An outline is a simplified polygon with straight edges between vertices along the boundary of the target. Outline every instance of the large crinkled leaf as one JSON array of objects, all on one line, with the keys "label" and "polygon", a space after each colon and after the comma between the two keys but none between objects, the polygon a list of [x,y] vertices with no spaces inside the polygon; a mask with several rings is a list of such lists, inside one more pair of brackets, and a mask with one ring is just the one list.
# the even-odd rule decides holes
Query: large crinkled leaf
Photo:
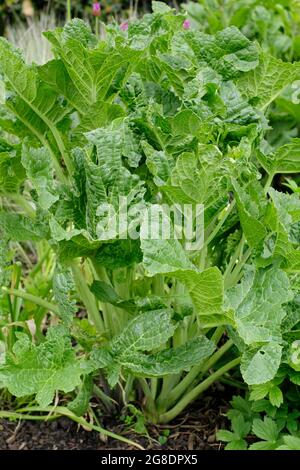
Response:
[{"label": "large crinkled leaf", "polygon": [[254,109],[242,95],[236,85],[231,81],[222,84],[220,91],[220,97],[224,104],[226,110],[226,114],[225,121],[227,122],[244,125],[249,124],[258,120],[258,116]]},{"label": "large crinkled leaf", "polygon": [[0,194],[14,193],[18,192],[22,183],[24,182],[25,176],[25,171],[21,163],[20,157],[17,151],[13,146],[5,145],[5,141],[0,140]]},{"label": "large crinkled leaf", "polygon": [[48,234],[48,226],[46,221],[42,221],[37,219],[33,219],[14,213],[0,212],[0,224],[1,228],[10,239],[18,241],[27,241],[25,240],[39,241],[47,238]]},{"label": "large crinkled leaf", "polygon": [[270,188],[269,193],[273,202],[272,210],[269,218],[270,226],[274,233],[273,242],[270,246],[269,257],[279,257],[285,259],[285,263],[283,267],[289,270],[294,271],[299,270],[300,253],[299,249],[300,237],[300,202],[297,194],[287,194],[276,191],[272,188]]},{"label": "large crinkled leaf", "polygon": [[31,181],[38,194],[38,202],[42,209],[48,210],[60,197],[55,193],[55,189],[53,177],[53,167],[51,157],[48,150],[44,147],[38,148],[29,148],[24,144],[22,151],[22,163],[26,171],[28,179]]},{"label": "large crinkled leaf", "polygon": [[92,34],[90,27],[83,21],[77,18],[66,24],[64,28],[45,33],[46,37],[53,45],[56,56],[62,61],[71,80],[85,106],[91,106],[98,101],[104,99],[118,73],[122,74],[123,80],[130,69],[130,65],[135,63],[140,58],[140,52],[126,47],[116,47],[112,50],[107,49],[104,44],[96,49],[96,37]]},{"label": "large crinkled leaf", "polygon": [[146,163],[149,170],[154,176],[154,181],[157,186],[162,186],[166,183],[170,176],[175,163],[173,158],[164,152],[156,150],[146,142],[142,142],[143,150],[146,156]]},{"label": "large crinkled leaf", "polygon": [[200,32],[189,32],[185,34],[185,39],[194,52],[198,60],[208,64],[226,79],[230,79],[236,77],[242,72],[246,72],[254,69],[258,64],[258,54],[257,47],[246,38],[236,27],[232,26],[227,28],[222,31],[217,32],[215,36],[211,36]]},{"label": "large crinkled leaf", "polygon": [[222,161],[222,155],[218,148],[214,145],[203,145],[198,145],[197,153],[197,157],[191,153],[183,153],[178,157],[175,167],[167,184],[162,187],[163,191],[170,197],[172,201],[180,203],[195,203],[208,205],[212,203],[215,199],[219,197],[220,182],[223,174],[215,169],[219,168]]},{"label": "large crinkled leaf", "polygon": [[[146,231],[144,225],[148,221],[144,219],[141,228],[141,249],[143,253],[143,261],[147,274],[151,276],[158,274],[167,274],[172,276],[185,285],[192,300],[198,314],[203,315],[223,314],[223,303],[224,287],[223,276],[217,267],[208,268],[200,273],[189,259],[186,252],[180,242],[175,238],[170,239],[166,238],[155,239],[143,238]],[[164,225],[170,222],[167,215]],[[214,318],[214,323],[216,322],[216,318]]]},{"label": "large crinkled leaf", "polygon": [[282,270],[274,268],[256,270],[249,267],[246,271],[244,278],[239,284],[227,292],[227,306],[233,308],[235,312],[235,319],[238,333],[247,345],[251,345],[268,342],[281,342],[281,324],[285,314],[283,305],[292,299],[293,295],[291,291],[288,277]]},{"label": "large crinkled leaf", "polygon": [[17,397],[22,397],[28,395],[36,395],[36,399],[39,405],[43,407],[47,406],[52,402],[54,395],[57,391],[70,392],[80,385],[80,378],[83,373],[80,360],[76,359],[75,352],[72,346],[70,337],[66,333],[65,329],[59,327],[55,327],[48,330],[47,336],[45,341],[37,346],[32,343],[26,334],[17,333],[18,339],[13,348],[13,353],[7,356],[6,362],[0,369],[1,377],[10,393]]},{"label": "large crinkled leaf", "polygon": [[39,76],[41,80],[48,85],[51,90],[55,92],[59,92],[68,102],[71,107],[75,109],[82,114],[86,113],[91,109],[90,105],[80,94],[71,79],[64,64],[61,60],[52,60],[41,66],[38,70]]},{"label": "large crinkled leaf", "polygon": [[68,404],[68,409],[70,410],[78,416],[83,416],[87,411],[89,407],[91,396],[92,398],[94,384],[92,376],[86,375],[83,380],[82,384],[81,384],[77,395],[73,401]]},{"label": "large crinkled leaf", "polygon": [[175,327],[171,319],[172,315],[172,311],[167,309],[163,309],[146,312],[136,317],[130,321],[121,334],[113,339],[111,343],[111,352],[118,357],[124,357],[130,353],[136,351],[149,351],[161,346],[173,335]]},{"label": "large crinkled leaf", "polygon": [[281,361],[282,350],[282,346],[277,343],[268,343],[259,348],[253,349],[248,349],[243,353],[241,365],[241,370],[243,378],[247,384],[252,385],[261,384],[272,380],[276,374]]},{"label": "large crinkled leaf", "polygon": [[72,293],[75,288],[73,279],[72,274],[70,268],[62,268],[62,266],[57,266],[53,276],[53,292],[55,300],[59,307],[60,316],[63,322],[68,326],[72,323],[73,317],[77,310],[76,303],[75,299],[72,299]]},{"label": "large crinkled leaf", "polygon": [[296,194],[289,194],[280,192],[270,187],[269,194],[270,194],[275,207],[277,211],[278,217],[280,222],[286,231],[289,237],[289,241],[293,243],[300,243],[299,232],[300,210],[300,197]]},{"label": "large crinkled leaf", "polygon": [[103,245],[94,253],[95,261],[100,265],[108,269],[115,269],[123,267],[128,267],[132,266],[136,263],[139,263],[142,259],[142,254],[140,248],[140,244],[139,240],[133,240],[129,238],[128,239],[112,241],[112,242]]},{"label": "large crinkled leaf", "polygon": [[121,334],[115,338],[104,348],[99,349],[94,349],[91,355],[90,364],[92,369],[104,368],[107,372],[109,383],[113,386],[117,383],[121,369],[129,370],[133,375],[151,377],[178,373],[189,368],[194,365],[199,363],[211,355],[215,349],[215,344],[204,336],[198,337],[176,348],[164,350],[154,354],[143,354],[143,351],[149,351],[160,348],[174,334],[174,327],[171,322],[170,311],[166,310],[158,310],[144,313],[132,320]]},{"label": "large crinkled leaf", "polygon": [[37,137],[44,145],[46,141],[45,138],[47,133],[51,132],[51,144],[54,150],[54,161],[56,161],[56,153],[60,152],[67,163],[68,158],[63,141],[57,130],[57,124],[70,112],[70,108],[62,106],[59,94],[40,81],[37,67],[33,65],[26,65],[20,52],[17,50],[3,38],[0,38],[0,55],[2,59],[0,65],[0,71],[9,90],[12,90],[13,96],[5,103],[22,124],[26,126],[28,133]]},{"label": "large crinkled leaf", "polygon": [[152,0],[151,5],[153,13],[158,14],[162,14],[171,12],[171,8],[163,2],[161,1],[156,1]]},{"label": "large crinkled leaf", "polygon": [[[241,187],[237,181],[232,180],[232,183],[236,200],[240,218],[240,221],[248,244],[252,247],[256,247],[261,244],[267,233],[265,226],[262,219],[264,214],[263,209],[261,206],[262,196],[262,189],[257,184],[253,189],[251,186],[246,189]],[[259,192],[254,190],[259,189]]]},{"label": "large crinkled leaf", "polygon": [[269,155],[265,155],[261,153],[258,153],[258,157],[262,165],[268,173],[274,175],[278,173],[300,173],[300,138],[293,138],[289,143],[277,148],[275,152]]},{"label": "large crinkled leaf", "polygon": [[238,82],[238,86],[242,94],[248,98],[255,101],[260,109],[264,110],[268,106],[276,99],[284,88],[295,80],[300,77],[300,67],[298,63],[283,62],[283,61],[272,56],[267,53],[261,53],[258,67],[239,78]]},{"label": "large crinkled leaf", "polygon": [[193,339],[179,347],[162,351],[156,354],[148,355],[137,353],[127,354],[120,362],[123,367],[129,370],[136,375],[139,375],[149,377],[162,376],[170,374],[175,374],[188,369],[192,366],[198,364],[202,361],[210,356],[215,351],[215,344],[204,336],[201,336]]},{"label": "large crinkled leaf", "polygon": [[131,320],[120,334],[112,339],[110,343],[104,348],[95,348],[91,354],[90,365],[93,371],[103,367],[106,370],[109,383],[113,388],[118,381],[123,364],[127,363],[128,358],[138,355],[139,358],[143,355],[138,352],[149,351],[162,347],[174,333],[175,327],[172,321],[172,311],[169,309],[162,309],[148,311],[139,315]]},{"label": "large crinkled leaf", "polygon": [[[86,135],[89,142],[95,146],[97,150],[97,163],[90,161],[85,162],[86,181],[85,185],[87,205],[86,206],[86,218],[87,226],[92,235],[101,239],[112,239],[116,238],[116,232],[122,238],[130,229],[131,224],[140,217],[139,211],[130,212],[131,205],[143,204],[143,196],[145,191],[143,188],[143,183],[138,176],[131,173],[123,163],[122,157],[126,156],[130,158],[130,154],[127,139],[127,147],[124,156],[124,127],[121,125],[114,128],[103,128],[90,132]],[[121,227],[117,217],[118,213],[124,211],[128,214],[126,227]],[[132,148],[134,149],[134,142],[132,142]],[[114,226],[113,220],[118,224]]]},{"label": "large crinkled leaf", "polygon": [[191,270],[195,267],[188,258],[182,246],[178,240],[174,239],[141,239],[141,249],[143,253],[143,261],[146,271],[149,276],[153,276],[160,273],[171,273],[180,270]]},{"label": "large crinkled leaf", "polygon": [[223,277],[220,271],[217,267],[212,267],[200,272],[188,270],[174,273],[175,275],[187,288],[197,312],[200,316],[204,315],[223,314],[223,304],[224,286]]}]

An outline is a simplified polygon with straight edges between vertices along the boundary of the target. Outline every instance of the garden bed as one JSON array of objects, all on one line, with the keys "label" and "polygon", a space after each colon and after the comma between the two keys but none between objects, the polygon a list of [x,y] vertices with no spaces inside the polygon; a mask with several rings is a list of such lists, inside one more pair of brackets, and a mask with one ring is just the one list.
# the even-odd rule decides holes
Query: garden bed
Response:
[{"label": "garden bed", "polygon": [[[117,434],[123,435],[129,439],[140,444],[144,448],[150,450],[220,450],[224,446],[216,440],[216,430],[227,426],[227,420],[225,414],[229,406],[228,401],[228,388],[224,396],[224,387],[218,383],[211,394],[203,397],[199,400],[185,413],[181,415],[170,425],[148,427],[149,437],[139,435],[120,422],[119,417],[104,416],[103,421],[104,427]],[[117,449],[130,450],[135,448],[124,443],[112,439],[104,440],[96,431],[88,432],[66,418],[51,422],[37,422],[23,421],[19,423],[0,420],[0,450],[106,450]],[[159,442],[167,430],[169,434],[166,443],[160,444]]]}]

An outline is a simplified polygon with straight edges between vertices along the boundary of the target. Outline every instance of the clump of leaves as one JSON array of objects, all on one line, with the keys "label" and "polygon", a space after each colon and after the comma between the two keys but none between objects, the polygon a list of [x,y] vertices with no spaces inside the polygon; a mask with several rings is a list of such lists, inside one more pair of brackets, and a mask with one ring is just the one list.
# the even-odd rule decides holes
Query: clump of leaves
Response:
[{"label": "clump of leaves", "polygon": [[299,450],[300,435],[299,422],[300,413],[297,408],[299,397],[293,399],[293,393],[296,389],[290,388],[287,398],[283,404],[273,404],[271,396],[269,400],[260,398],[252,392],[249,397],[234,396],[231,402],[231,408],[227,414],[231,424],[231,431],[225,430],[219,430],[216,437],[221,441],[226,442],[225,450]]}]

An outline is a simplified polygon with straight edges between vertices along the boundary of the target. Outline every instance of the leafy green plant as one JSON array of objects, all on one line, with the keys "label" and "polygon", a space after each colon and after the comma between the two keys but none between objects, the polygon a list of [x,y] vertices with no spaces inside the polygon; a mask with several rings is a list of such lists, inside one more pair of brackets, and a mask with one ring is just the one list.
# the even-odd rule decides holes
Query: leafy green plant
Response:
[{"label": "leafy green plant", "polygon": [[232,431],[224,430],[217,431],[217,439],[226,443],[224,450],[299,450],[299,419],[300,413],[297,408],[298,407],[299,397],[295,401],[287,392],[284,404],[278,405],[272,405],[271,400],[255,398],[259,396],[252,393],[245,399],[239,396],[233,397],[231,404],[232,408],[228,411],[227,416],[231,423],[231,427]]},{"label": "leafy green plant", "polygon": [[229,26],[235,26],[239,28],[243,34],[251,40],[255,40],[259,42],[263,49],[268,51],[273,55],[287,60],[298,59],[300,51],[299,47],[300,43],[299,17],[300,11],[298,2],[293,0],[289,0],[282,2],[276,1],[254,0],[199,0],[196,2],[189,2],[181,6],[188,12],[193,25],[206,32],[214,33]]},{"label": "leafy green plant", "polygon": [[[164,3],[153,2],[153,13],[130,23],[125,32],[116,25],[107,27],[106,40],[98,41],[83,21],[75,19],[65,26],[45,34],[52,45],[55,59],[42,66],[26,65],[20,53],[4,40],[0,40],[0,71],[7,89],[7,98],[0,116],[0,124],[5,134],[0,155],[6,169],[0,175],[7,184],[12,176],[12,185],[3,188],[4,205],[0,214],[0,223],[4,249],[12,243],[44,243],[53,258],[52,285],[47,297],[28,293],[25,284],[12,287],[3,283],[2,295],[20,299],[19,310],[28,300],[43,310],[45,322],[37,324],[40,336],[32,340],[25,329],[19,328],[5,352],[5,360],[0,369],[0,381],[15,397],[34,396],[38,406],[22,408],[19,414],[37,411],[47,413],[57,393],[72,394],[81,406],[56,407],[57,413],[86,415],[93,392],[108,409],[113,401],[126,404],[139,398],[148,420],[164,423],[170,422],[213,383],[239,366],[246,384],[260,386],[275,379],[281,364],[286,364],[290,372],[298,372],[291,360],[290,344],[297,339],[300,252],[299,247],[300,202],[298,195],[280,192],[271,187],[277,174],[300,172],[299,140],[295,138],[281,146],[266,145],[269,129],[269,112],[274,101],[300,73],[300,64],[282,62],[260,49],[233,26],[211,35],[183,27],[185,16],[176,14]],[[192,230],[196,231],[199,215],[195,209],[201,204],[203,219],[203,244],[190,250],[188,235],[151,238],[144,236],[147,226],[147,208],[164,207],[192,208]],[[113,213],[121,216],[124,197],[128,205],[127,227],[115,234],[108,231]],[[242,447],[248,424],[236,421],[231,441]],[[267,392],[279,404],[281,396],[275,386]],[[166,214],[162,221],[171,227],[176,226],[174,216]],[[56,319],[49,325],[47,313]],[[160,225],[153,215],[152,224]]]}]

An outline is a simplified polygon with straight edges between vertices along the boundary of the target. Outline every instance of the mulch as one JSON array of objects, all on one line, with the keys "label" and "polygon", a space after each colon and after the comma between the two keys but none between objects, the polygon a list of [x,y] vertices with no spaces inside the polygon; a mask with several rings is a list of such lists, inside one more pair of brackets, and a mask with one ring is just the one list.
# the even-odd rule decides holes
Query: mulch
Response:
[{"label": "mulch", "polygon": [[[101,425],[105,428],[115,433],[120,434],[140,444],[147,450],[222,450],[222,444],[216,441],[216,431],[229,425],[225,415],[229,406],[232,390],[228,393],[228,387],[224,390],[223,385],[217,384],[210,390],[209,395],[204,395],[172,423],[162,426],[147,426],[148,436],[139,435],[125,425],[120,423],[120,419],[116,417],[103,416]],[[98,433],[85,430],[66,418],[61,418],[56,421],[48,422],[34,422],[30,421],[12,422],[5,420],[0,420],[0,450],[110,450],[114,449],[125,450],[135,449],[129,445],[113,439],[106,439]],[[160,436],[165,434],[167,429],[169,434],[167,440],[162,446],[159,442]]]}]

